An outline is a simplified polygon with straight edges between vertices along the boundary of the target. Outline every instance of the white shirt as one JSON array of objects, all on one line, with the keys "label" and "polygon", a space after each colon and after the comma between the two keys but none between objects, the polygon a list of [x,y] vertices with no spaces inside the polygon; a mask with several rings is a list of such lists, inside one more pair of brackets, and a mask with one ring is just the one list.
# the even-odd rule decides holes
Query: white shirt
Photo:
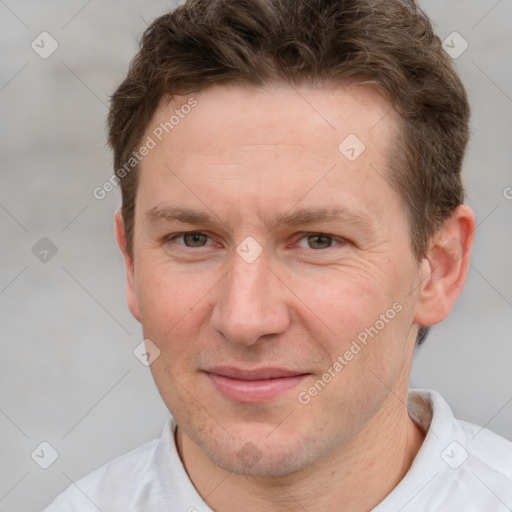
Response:
[{"label": "white shirt", "polygon": [[[408,400],[409,415],[427,435],[409,471],[398,485],[372,512],[512,512],[512,443],[484,428],[455,419],[449,406],[437,392],[424,390],[410,390]],[[195,489],[182,464],[177,451],[174,438],[175,423],[170,419],[165,424],[161,437],[117,458],[73,484],[42,512],[145,512],[212,512]]]}]

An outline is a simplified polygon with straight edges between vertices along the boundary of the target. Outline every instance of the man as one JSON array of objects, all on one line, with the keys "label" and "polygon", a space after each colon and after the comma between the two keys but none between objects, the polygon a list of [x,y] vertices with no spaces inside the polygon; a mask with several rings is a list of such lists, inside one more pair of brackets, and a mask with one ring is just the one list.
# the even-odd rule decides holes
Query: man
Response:
[{"label": "man", "polygon": [[436,392],[407,390],[414,347],[424,341],[429,327],[446,319],[466,280],[475,227],[474,213],[464,204],[460,173],[468,135],[469,109],[465,91],[424,14],[411,1],[195,0],[154,21],[143,36],[142,47],[113,98],[108,123],[116,173],[122,192],[122,208],[116,215],[116,236],[126,261],[128,306],[142,325],[150,366],[156,385],[173,418],[164,427],[161,437],[107,464],[65,491],[47,510],[250,511],[503,511],[512,509],[512,444],[487,430],[455,419],[446,403]]}]

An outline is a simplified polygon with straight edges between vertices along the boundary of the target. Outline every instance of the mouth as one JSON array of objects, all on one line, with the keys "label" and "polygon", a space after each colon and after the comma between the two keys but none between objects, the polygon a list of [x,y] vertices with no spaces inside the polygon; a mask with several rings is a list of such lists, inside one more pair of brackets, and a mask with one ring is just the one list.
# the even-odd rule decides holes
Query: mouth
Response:
[{"label": "mouth", "polygon": [[268,401],[278,396],[295,387],[307,377],[309,373],[278,368],[244,369],[232,367],[214,367],[204,372],[217,390],[226,398],[233,401],[249,403],[260,403]]}]

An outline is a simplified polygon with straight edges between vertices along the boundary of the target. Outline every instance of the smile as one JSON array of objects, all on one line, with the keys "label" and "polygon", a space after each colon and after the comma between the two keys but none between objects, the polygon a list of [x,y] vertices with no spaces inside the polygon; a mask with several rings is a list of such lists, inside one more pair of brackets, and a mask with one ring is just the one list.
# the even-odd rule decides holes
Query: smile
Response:
[{"label": "smile", "polygon": [[224,397],[235,401],[249,403],[259,403],[268,401],[278,396],[295,387],[310,374],[275,368],[268,368],[256,370],[245,370],[229,367],[215,367],[205,372],[208,377],[214,386]]}]

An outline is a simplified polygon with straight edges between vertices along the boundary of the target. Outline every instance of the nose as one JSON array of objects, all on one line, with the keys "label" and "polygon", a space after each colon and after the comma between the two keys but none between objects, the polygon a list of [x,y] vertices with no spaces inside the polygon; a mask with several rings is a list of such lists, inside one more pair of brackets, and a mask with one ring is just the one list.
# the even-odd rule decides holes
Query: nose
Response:
[{"label": "nose", "polygon": [[281,334],[286,331],[290,323],[289,303],[287,299],[287,288],[270,267],[268,260],[263,254],[257,259],[251,263],[244,261],[236,252],[233,256],[232,268],[220,284],[212,313],[211,321],[212,327],[231,343],[249,346],[256,343],[264,336]]}]

